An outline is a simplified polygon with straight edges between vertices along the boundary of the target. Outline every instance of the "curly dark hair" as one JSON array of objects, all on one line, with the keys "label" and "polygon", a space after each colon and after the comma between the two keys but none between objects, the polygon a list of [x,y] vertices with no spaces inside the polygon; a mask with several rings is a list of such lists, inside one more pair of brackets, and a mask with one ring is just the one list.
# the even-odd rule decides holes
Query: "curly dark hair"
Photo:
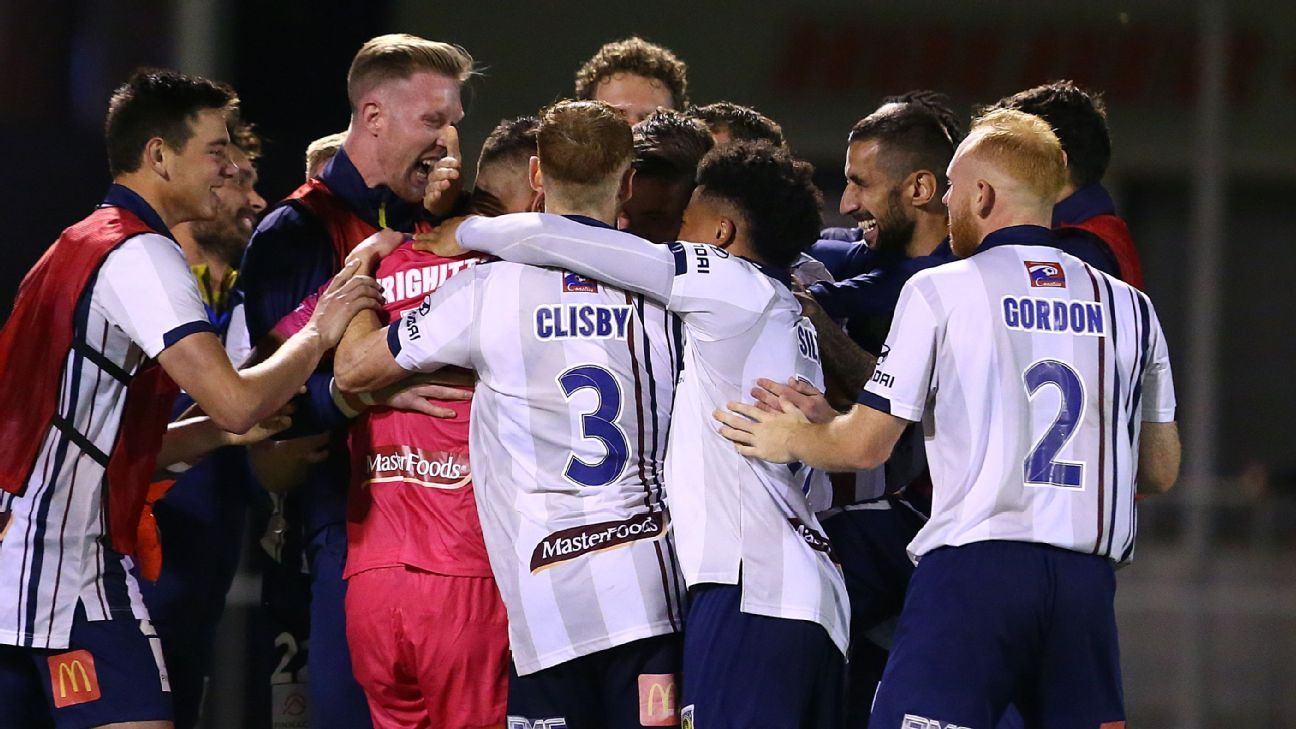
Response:
[{"label": "curly dark hair", "polygon": [[633,166],[638,176],[664,180],[671,184],[693,184],[701,158],[714,146],[713,139],[701,123],[677,111],[659,109],[633,127],[635,154]]},{"label": "curly dark hair", "polygon": [[689,110],[689,115],[703,122],[713,133],[727,131],[730,136],[730,141],[749,141],[762,140],[781,147],[787,145],[781,125],[752,108],[725,101],[721,101],[699,107],[695,107]]},{"label": "curly dark hair", "polygon": [[879,108],[856,123],[848,135],[848,143],[875,140],[879,142],[879,159],[892,179],[898,181],[919,170],[925,170],[934,174],[942,189],[946,183],[946,170],[964,133],[945,96],[935,92],[919,90],[897,96],[887,97]]},{"label": "curly dark hair", "polygon": [[1106,116],[1106,107],[1100,95],[1086,90],[1069,80],[1061,80],[1035,87],[1001,99],[991,106],[979,111],[979,115],[995,109],[1013,109],[1039,116],[1052,126],[1067,154],[1069,175],[1073,184],[1079,187],[1101,181],[1109,165],[1111,156],[1111,142]]},{"label": "curly dark hair", "polygon": [[242,150],[251,162],[257,162],[263,154],[263,141],[254,124],[246,121],[236,113],[226,122],[231,141],[235,146]]},{"label": "curly dark hair", "polygon": [[806,162],[794,159],[787,150],[763,141],[740,141],[718,146],[705,156],[699,166],[697,180],[704,196],[721,199],[737,207],[749,228],[748,234],[753,246],[764,263],[785,268],[795,261],[798,255],[816,241],[821,226],[822,194],[812,181],[814,167]]},{"label": "curly dark hair", "polygon": [[675,108],[683,109],[689,105],[687,90],[687,65],[669,49],[636,36],[606,44],[578,70],[575,82],[575,97],[581,100],[592,100],[598,84],[618,73],[629,73],[659,81],[669,90]]},{"label": "curly dark hair", "polygon": [[228,116],[234,113],[239,101],[233,89],[227,85],[201,77],[182,74],[173,70],[144,68],[138,70],[112,94],[105,122],[105,137],[110,175],[114,176],[139,170],[145,146],[150,139],[160,137],[171,149],[180,150],[192,136],[190,122],[197,113],[207,110],[220,110]]},{"label": "curly dark hair", "polygon": [[540,122],[539,118],[533,115],[515,117],[514,119],[502,119],[490,133],[483,143],[478,162],[478,170],[498,160],[511,160],[520,157],[523,161],[536,154],[536,143]]}]

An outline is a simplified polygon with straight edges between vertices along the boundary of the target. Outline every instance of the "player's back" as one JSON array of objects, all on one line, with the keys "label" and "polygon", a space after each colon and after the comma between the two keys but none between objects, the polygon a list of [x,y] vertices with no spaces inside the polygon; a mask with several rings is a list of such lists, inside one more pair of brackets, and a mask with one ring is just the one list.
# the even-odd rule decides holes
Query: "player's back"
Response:
[{"label": "player's back", "polygon": [[799,464],[775,464],[742,456],[718,432],[711,414],[731,402],[747,400],[757,378],[766,377],[780,381],[795,377],[823,389],[816,333],[779,273],[704,244],[680,243],[675,245],[676,275],[669,308],[680,313],[688,338],[667,462],[668,485],[679,528],[677,539],[688,583],[742,584],[743,612],[819,622],[844,652],[847,638],[845,594],[840,571],[831,558],[828,541],[814,514],[827,505],[826,479]]},{"label": "player's back", "polygon": [[[934,395],[934,426],[929,424],[928,453],[934,486],[932,518],[910,547],[916,557],[936,547],[990,540],[1038,542],[1121,561],[1131,558],[1136,528],[1134,498],[1138,435],[1145,413],[1165,411],[1164,387],[1144,402],[1144,385],[1170,376],[1163,335],[1151,303],[1143,293],[1050,246],[1001,245],[982,250],[969,258],[916,275],[902,297],[902,306],[922,308],[922,317],[906,319],[906,324],[931,318],[936,345],[929,392]],[[873,381],[906,377],[902,362],[893,367],[880,366]]]},{"label": "player's back", "polygon": [[471,441],[479,509],[494,572],[509,612],[512,649],[520,675],[636,639],[678,631],[682,626],[683,588],[674,556],[662,471],[681,347],[673,318],[658,303],[560,270],[497,262],[473,270],[481,326],[472,328],[474,360],[480,379],[474,403]]}]

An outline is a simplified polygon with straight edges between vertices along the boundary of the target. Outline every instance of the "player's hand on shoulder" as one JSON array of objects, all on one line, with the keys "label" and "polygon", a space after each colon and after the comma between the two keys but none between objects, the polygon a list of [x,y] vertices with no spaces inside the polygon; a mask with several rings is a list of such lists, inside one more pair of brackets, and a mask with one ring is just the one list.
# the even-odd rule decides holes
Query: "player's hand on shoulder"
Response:
[{"label": "player's hand on shoulder", "polygon": [[728,410],[715,410],[712,416],[722,424],[718,432],[725,438],[735,443],[737,451],[744,456],[753,457],[776,463],[787,463],[797,460],[791,450],[792,438],[797,429],[811,423],[796,406],[786,399],[780,399],[780,410],[772,412],[753,405],[735,402],[726,403]]},{"label": "player's hand on shoulder", "polygon": [[365,309],[379,310],[382,306],[381,289],[374,277],[360,274],[360,260],[351,260],[333,279],[319,300],[308,325],[313,326],[320,335],[326,347],[332,349],[339,342],[352,318]]},{"label": "player's hand on shoulder", "polygon": [[790,402],[805,415],[809,422],[820,424],[829,422],[838,415],[837,411],[829,404],[824,394],[811,384],[796,378],[789,378],[787,385],[765,378],[758,378],[756,386],[751,389],[751,395],[756,399],[758,407],[768,412],[781,412],[783,399]]},{"label": "player's hand on shoulder", "polygon": [[443,216],[450,213],[462,188],[460,147],[457,129],[449,126],[444,132],[447,151],[447,155],[437,162],[429,175],[423,203],[425,210],[436,216]]},{"label": "player's hand on shoulder", "polygon": [[430,232],[415,234],[413,248],[418,251],[429,252],[442,257],[448,258],[460,255],[465,252],[457,240],[457,233],[459,226],[468,218],[464,216],[447,220]]}]

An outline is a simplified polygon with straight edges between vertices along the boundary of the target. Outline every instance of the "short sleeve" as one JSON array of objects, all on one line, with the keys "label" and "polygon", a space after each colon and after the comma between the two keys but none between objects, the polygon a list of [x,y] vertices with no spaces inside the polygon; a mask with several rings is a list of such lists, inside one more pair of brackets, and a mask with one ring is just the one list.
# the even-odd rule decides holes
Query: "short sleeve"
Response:
[{"label": "short sleeve", "polygon": [[1142,379],[1142,419],[1147,422],[1174,422],[1176,402],[1172,374],[1166,342],[1158,319],[1150,303],[1146,303],[1150,312],[1150,328],[1146,354],[1147,362]]},{"label": "short sleeve", "polygon": [[209,320],[198,291],[196,281],[180,249],[175,242],[161,235],[149,233],[132,237],[108,255],[100,269],[96,280],[92,305],[98,305],[107,320],[117,326],[151,358],[190,334],[215,331]]},{"label": "short sleeve", "polygon": [[479,265],[452,277],[434,292],[425,297],[421,304],[390,324],[387,330],[387,340],[389,348],[398,365],[410,372],[429,372],[444,366],[457,366],[476,370],[474,327],[478,320],[478,302],[490,269],[489,265]]},{"label": "short sleeve", "polygon": [[918,284],[923,279],[913,279],[902,288],[891,328],[880,355],[873,375],[858,398],[859,403],[913,422],[921,421],[928,400],[935,364],[936,346],[941,325]]},{"label": "short sleeve", "polygon": [[681,316],[689,328],[690,334],[710,339],[720,339],[747,330],[758,321],[776,294],[769,279],[751,264],[717,247],[705,244],[679,242],[669,246],[675,260],[675,271],[667,308]]}]

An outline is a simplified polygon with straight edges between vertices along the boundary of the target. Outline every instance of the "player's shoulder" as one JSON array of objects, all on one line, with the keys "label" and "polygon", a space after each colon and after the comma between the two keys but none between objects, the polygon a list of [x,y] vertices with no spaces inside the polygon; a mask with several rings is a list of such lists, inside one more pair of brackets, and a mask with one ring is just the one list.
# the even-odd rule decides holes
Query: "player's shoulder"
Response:
[{"label": "player's shoulder", "polygon": [[128,238],[107,255],[100,276],[120,274],[129,276],[135,271],[150,269],[190,277],[188,266],[184,253],[176,241],[164,235],[153,232],[146,232]]},{"label": "player's shoulder", "polygon": [[282,203],[269,212],[256,227],[251,239],[252,246],[262,239],[272,239],[278,244],[318,245],[322,242],[330,245],[327,231],[322,222],[308,211],[289,201]]}]

